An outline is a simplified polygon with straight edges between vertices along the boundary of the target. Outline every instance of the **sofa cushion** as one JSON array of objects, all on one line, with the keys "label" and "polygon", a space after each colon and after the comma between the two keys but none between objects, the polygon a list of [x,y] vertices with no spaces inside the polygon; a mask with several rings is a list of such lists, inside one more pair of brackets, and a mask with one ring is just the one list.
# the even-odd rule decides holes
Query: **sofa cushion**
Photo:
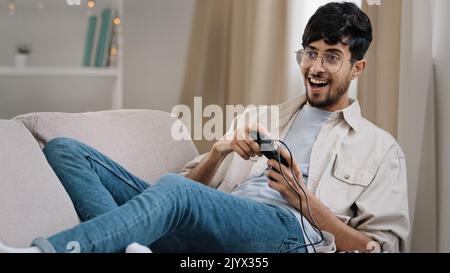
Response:
[{"label": "sofa cushion", "polygon": [[175,141],[171,135],[171,127],[177,119],[168,113],[149,110],[116,110],[76,114],[66,113],[33,113],[17,117],[14,119],[22,122],[32,133],[43,148],[46,143],[57,137],[67,137],[79,140],[95,148],[117,162],[137,176],[150,184],[166,173],[179,173],[184,165],[199,155],[192,141]]},{"label": "sofa cushion", "polygon": [[70,228],[79,222],[71,201],[61,184],[46,160],[37,142],[26,128],[22,124],[12,121],[0,120],[0,241],[10,245],[21,247],[29,246],[32,240],[41,236],[46,237],[64,229]]}]

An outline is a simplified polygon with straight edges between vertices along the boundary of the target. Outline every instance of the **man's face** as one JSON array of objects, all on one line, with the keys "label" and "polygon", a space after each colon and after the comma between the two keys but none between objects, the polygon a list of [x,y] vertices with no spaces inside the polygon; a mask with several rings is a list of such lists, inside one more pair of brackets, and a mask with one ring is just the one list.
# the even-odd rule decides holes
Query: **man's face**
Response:
[{"label": "man's face", "polygon": [[[322,40],[311,43],[311,44],[305,48],[319,52],[320,56],[316,60],[310,67],[301,67],[301,72],[304,77],[304,81],[307,92],[306,93],[307,99],[310,104],[315,107],[322,108],[329,111],[334,111],[339,110],[339,105],[346,106],[342,104],[348,103],[348,96],[347,92],[353,76],[354,75],[353,66],[351,62],[351,54],[348,46],[341,43],[334,45],[328,45]],[[342,66],[338,72],[331,73],[322,66],[322,58],[324,53],[331,53],[339,57],[343,61]]]}]

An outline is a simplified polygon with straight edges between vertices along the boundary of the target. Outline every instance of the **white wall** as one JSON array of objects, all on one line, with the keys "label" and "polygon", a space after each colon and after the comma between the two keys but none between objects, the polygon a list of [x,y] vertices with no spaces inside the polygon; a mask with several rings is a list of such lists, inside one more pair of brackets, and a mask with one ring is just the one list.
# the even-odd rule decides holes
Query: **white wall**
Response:
[{"label": "white wall", "polygon": [[437,108],[437,141],[438,149],[437,154],[438,202],[438,231],[439,239],[438,244],[440,252],[450,252],[450,168],[448,167],[450,160],[450,146],[449,142],[450,138],[450,94],[449,90],[450,84],[450,54],[449,50],[450,46],[450,35],[448,30],[450,29],[450,1],[446,0],[435,0],[434,41],[434,49],[436,96]]},{"label": "white wall", "polygon": [[[84,10],[80,8],[66,6],[65,1],[57,0],[45,0],[43,9],[39,10],[35,0],[16,0],[17,6],[17,12],[15,16],[8,16],[7,11],[7,0],[0,0],[0,30],[1,36],[0,65],[13,65],[15,49],[16,44],[23,41],[31,43],[34,51],[30,57],[31,65],[81,65],[85,35],[86,23]],[[98,7],[100,10],[104,5],[99,2]]]},{"label": "white wall", "polygon": [[[173,105],[178,103],[182,86],[187,52],[188,48],[194,0],[124,0],[124,108],[159,109],[169,111]],[[30,65],[58,65],[81,66],[86,27],[86,12],[79,8],[67,6],[63,0],[39,0],[45,4],[44,9],[38,10],[35,0],[17,0],[17,16],[7,16],[7,0],[0,0],[0,67],[13,65],[15,48],[17,41],[31,41],[34,51],[30,59]],[[104,110],[110,109],[111,91],[114,80],[94,79],[86,80],[66,78],[53,79],[39,78],[0,78],[0,118],[7,119],[23,113],[46,111],[77,112]],[[98,0],[96,9],[99,10],[112,0]]]},{"label": "white wall", "polygon": [[[18,42],[30,42],[33,50],[29,60],[31,66],[81,66],[86,26],[85,14],[82,9],[68,7],[63,0],[41,0],[44,5],[44,9],[38,9],[37,1],[23,0],[16,0],[17,6],[17,12],[15,16],[7,16],[7,0],[0,0],[0,66],[10,66],[14,64],[15,47]],[[23,113],[42,111],[55,111],[76,112],[109,109],[111,99],[110,90],[113,84],[112,80],[93,79],[80,81],[80,79],[66,78],[34,78],[26,77],[20,78],[0,77],[0,118],[7,119]],[[98,9],[103,8],[105,1],[99,2]]]},{"label": "white wall", "polygon": [[125,95],[124,100],[125,108],[146,108],[170,111],[174,105],[179,103],[182,87],[191,29],[191,23],[195,0],[125,0],[125,30],[124,41],[126,49],[124,53],[124,91]]}]

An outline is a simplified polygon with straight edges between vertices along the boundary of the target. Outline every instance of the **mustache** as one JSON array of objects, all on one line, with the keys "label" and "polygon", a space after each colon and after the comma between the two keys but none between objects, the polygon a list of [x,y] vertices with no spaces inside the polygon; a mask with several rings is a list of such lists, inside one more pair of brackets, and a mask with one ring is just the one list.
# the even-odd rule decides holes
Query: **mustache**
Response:
[{"label": "mustache", "polygon": [[328,77],[324,77],[324,75],[312,74],[308,74],[307,73],[306,78],[311,78],[319,80],[331,81],[332,80]]},{"label": "mustache", "polygon": [[306,71],[305,75],[308,77],[318,78],[329,79],[330,77],[330,75],[328,73],[324,72],[313,73],[310,71]]}]

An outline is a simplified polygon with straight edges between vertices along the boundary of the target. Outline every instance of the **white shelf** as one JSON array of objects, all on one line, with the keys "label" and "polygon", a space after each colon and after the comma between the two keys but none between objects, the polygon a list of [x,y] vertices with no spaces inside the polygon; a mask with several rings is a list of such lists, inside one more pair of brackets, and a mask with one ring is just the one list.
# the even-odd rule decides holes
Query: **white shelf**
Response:
[{"label": "white shelf", "polygon": [[[19,36],[41,37],[35,41],[37,50],[32,54],[43,54],[36,59],[37,66],[32,65],[22,68],[11,65],[2,60],[4,66],[0,65],[0,81],[7,79],[18,79],[18,81],[12,81],[9,89],[14,90],[13,85],[23,80],[30,81],[38,80],[42,83],[57,80],[54,85],[49,85],[49,89],[58,92],[59,86],[64,85],[64,80],[77,79],[80,83],[89,82],[93,79],[107,80],[112,82],[112,85],[97,84],[111,89],[111,109],[122,109],[123,103],[123,23],[116,27],[116,41],[118,48],[118,53],[113,66],[102,68],[77,66],[73,56],[64,59],[65,63],[74,65],[45,65],[46,58],[58,58],[57,54],[65,54],[70,50],[84,53],[88,15],[97,15],[97,35],[101,26],[103,8],[111,7],[124,22],[124,0],[97,0],[94,9],[88,12],[85,6],[75,6],[69,7],[64,0],[54,0],[45,2],[55,2],[54,5],[47,3],[45,10],[38,14],[34,11],[35,7],[35,1],[16,0],[22,3],[18,8],[23,8],[19,16],[3,18],[10,24],[0,29],[1,34],[6,31],[6,37],[10,37],[9,29],[17,32]],[[50,38],[41,38],[47,35],[42,27],[50,23],[53,27],[48,29],[51,38],[52,31],[61,38],[62,33],[67,35],[69,39],[59,39],[57,44]],[[40,20],[45,16],[42,24],[34,24],[35,20]],[[53,47],[64,50],[51,51],[47,50]],[[20,87],[27,88],[33,85],[28,84]],[[14,44],[10,43],[9,47],[14,48]],[[77,61],[80,56],[74,53],[71,55],[77,55]],[[74,27],[74,31],[66,31]],[[98,43],[98,34],[95,39]]]},{"label": "white shelf", "polygon": [[37,67],[33,66],[21,68],[17,67],[4,67],[0,66],[0,77],[85,77],[108,78],[115,78],[119,77],[119,70],[115,68],[105,68],[83,67],[61,67],[47,66]]}]

